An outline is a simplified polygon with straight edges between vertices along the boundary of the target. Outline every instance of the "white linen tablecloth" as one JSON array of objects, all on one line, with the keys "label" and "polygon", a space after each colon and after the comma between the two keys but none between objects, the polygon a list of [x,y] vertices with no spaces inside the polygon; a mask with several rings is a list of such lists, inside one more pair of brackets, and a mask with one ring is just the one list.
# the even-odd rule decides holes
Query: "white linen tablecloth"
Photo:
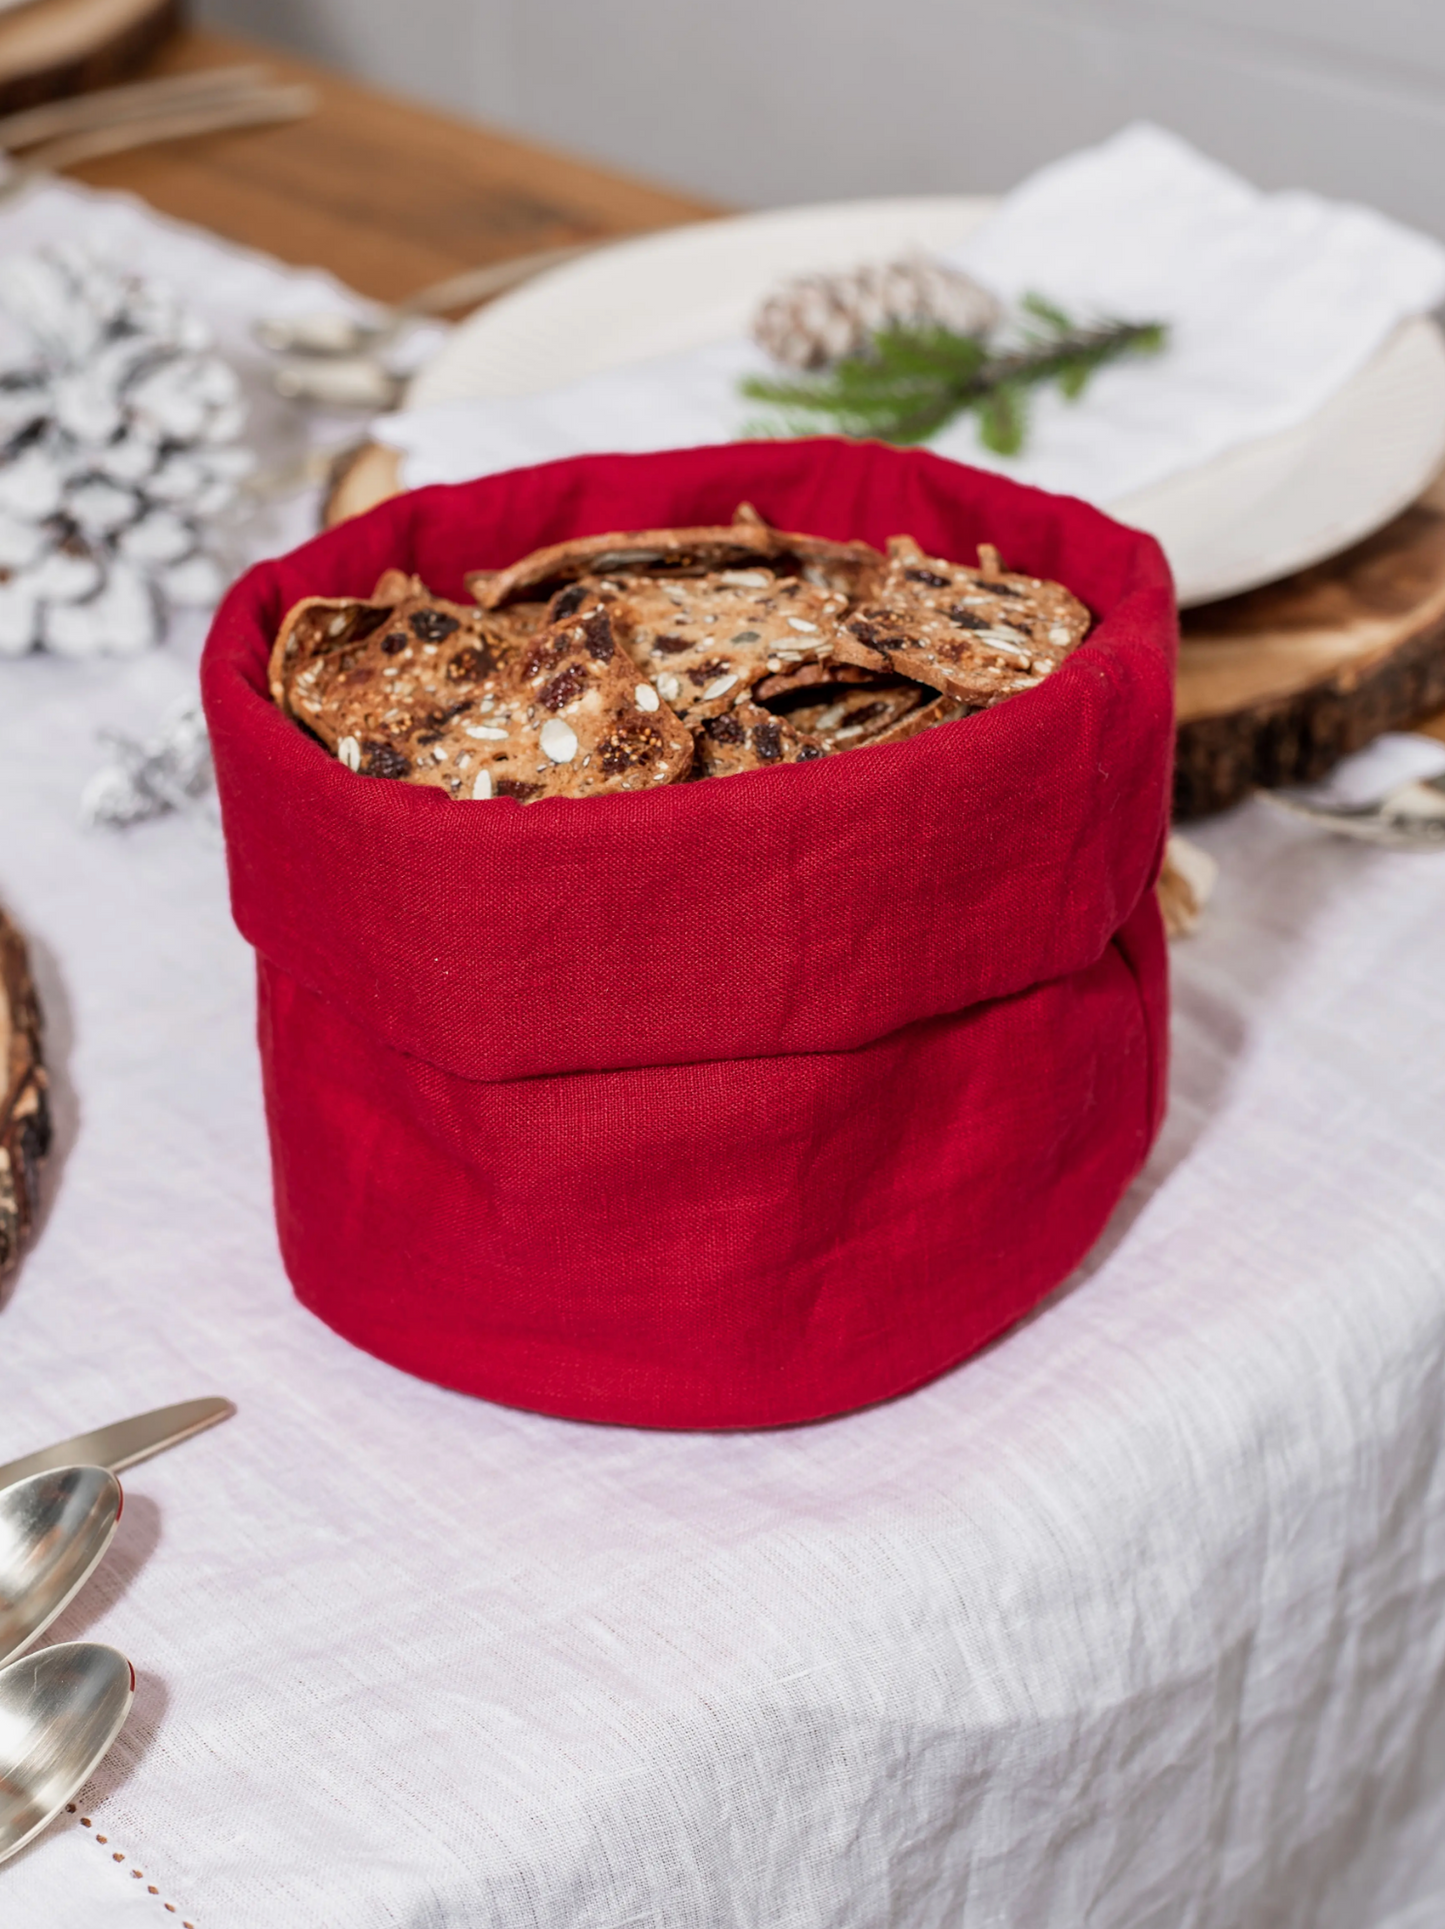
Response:
[{"label": "white linen tablecloth", "polygon": [[771,1435],[685,1436],[580,1426],[495,1408],[412,1380],[344,1345],[292,1301],[276,1255],[254,1041],[251,962],[227,915],[222,852],[203,822],[167,820],[121,835],[79,829],[76,806],[104,725],[146,735],[167,703],[194,688],[195,631],[125,665],[32,659],[0,666],[0,894],[28,931],[47,1008],[58,1130],[43,1230],[0,1314],[0,1460],[135,1410],[213,1390],[240,1402],[228,1425],[133,1472],[113,1553],[50,1637],[112,1640],[140,1671],[134,1716],[78,1809],[0,1870],[2,1929],[282,1929],[1013,1929],[1436,1929],[1445,1909],[1445,863],[1344,845],[1253,804],[1199,833],[1224,870],[1201,935],[1176,950],[1174,1107],[1161,1145],[1082,1274],[1015,1333],[930,1388],[867,1414]]},{"label": "white linen tablecloth", "polygon": [[345,1346],[291,1300],[275,1250],[252,1024],[252,964],[227,915],[222,853],[197,822],[163,821],[123,836],[77,829],[74,809],[100,722],[145,722],[191,675],[185,649],[120,666],[24,660],[0,683],[0,890],[31,935],[48,1010],[60,1132],[45,1228],[0,1319],[0,1458],[158,1402],[219,1389],[241,1406],[227,1426],[134,1471],[114,1552],[52,1634],[117,1643],[141,1671],[134,1717],[76,1815],[0,1870],[5,1929],[110,1929],[172,1903],[198,1929],[641,1929],[944,1929],[1179,1929],[1424,1929],[1445,1919],[1445,989],[1445,861],[1346,846],[1254,804],[1200,831],[1224,872],[1201,934],[1176,950],[1174,1107],[1161,1146],[1082,1274],[1022,1328],[936,1385],[876,1411],[777,1434],[691,1437],[582,1426],[499,1409],[419,1383]]}]

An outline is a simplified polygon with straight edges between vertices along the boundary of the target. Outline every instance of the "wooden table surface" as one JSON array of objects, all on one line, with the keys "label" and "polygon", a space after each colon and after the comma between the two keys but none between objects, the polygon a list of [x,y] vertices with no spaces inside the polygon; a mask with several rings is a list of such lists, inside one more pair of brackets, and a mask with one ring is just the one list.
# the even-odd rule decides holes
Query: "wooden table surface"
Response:
[{"label": "wooden table surface", "polygon": [[299,122],[169,143],[75,167],[67,172],[98,187],[130,190],[165,212],[300,265],[323,266],[366,295],[392,301],[462,269],[547,247],[665,227],[721,211],[708,205],[398,99],[267,47],[210,32],[189,29],[170,42],[144,71],[156,74],[263,59],[280,79],[306,81],[317,91],[318,110]]}]

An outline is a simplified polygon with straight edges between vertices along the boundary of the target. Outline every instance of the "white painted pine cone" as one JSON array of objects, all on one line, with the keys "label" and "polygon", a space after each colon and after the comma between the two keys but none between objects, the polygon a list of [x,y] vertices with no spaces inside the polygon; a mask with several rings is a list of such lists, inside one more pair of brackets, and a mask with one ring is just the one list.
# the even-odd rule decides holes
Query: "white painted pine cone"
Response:
[{"label": "white painted pine cone", "polygon": [[87,600],[66,605],[52,605],[44,612],[45,645],[56,654],[77,657],[136,655],[150,648],[159,640],[160,623],[155,592],[143,572],[123,563],[113,563],[103,587]]},{"label": "white painted pine cone", "polygon": [[213,604],[224,586],[218,565],[205,552],[205,525],[229,507],[254,457],[236,444],[246,417],[237,374],[214,354],[208,329],[169,290],[142,282],[72,246],[0,260],[0,302],[32,343],[32,360],[0,374],[0,655],[15,655],[39,645],[73,657],[132,653],[160,640],[166,607]]},{"label": "white painted pine cone", "polygon": [[931,324],[969,335],[986,335],[1002,320],[1002,306],[991,292],[961,272],[920,256],[882,265],[871,265],[843,273],[803,275],[780,286],[759,308],[753,324],[753,337],[776,361],[800,369],[819,369],[863,350],[873,335],[886,327]]}]

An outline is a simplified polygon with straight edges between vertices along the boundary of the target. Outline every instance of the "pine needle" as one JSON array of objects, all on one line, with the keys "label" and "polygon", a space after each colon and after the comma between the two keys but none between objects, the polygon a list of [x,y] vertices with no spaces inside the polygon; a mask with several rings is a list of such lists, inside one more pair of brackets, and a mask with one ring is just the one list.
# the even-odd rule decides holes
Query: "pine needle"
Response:
[{"label": "pine needle", "polygon": [[1080,398],[1097,369],[1126,357],[1160,352],[1167,344],[1168,326],[1159,322],[1133,323],[1109,319],[1081,326],[1043,297],[1029,294],[1020,305],[1027,318],[1017,346],[996,352],[982,337],[958,334],[938,326],[895,327],[876,333],[866,351],[841,360],[820,377],[797,379],[748,376],[740,384],[743,395],[778,412],[774,424],[761,424],[764,434],[810,435],[827,426],[849,437],[907,446],[925,442],[965,412],[976,414],[983,446],[1002,456],[1018,454],[1026,441],[1030,391],[1052,382],[1069,401]]}]

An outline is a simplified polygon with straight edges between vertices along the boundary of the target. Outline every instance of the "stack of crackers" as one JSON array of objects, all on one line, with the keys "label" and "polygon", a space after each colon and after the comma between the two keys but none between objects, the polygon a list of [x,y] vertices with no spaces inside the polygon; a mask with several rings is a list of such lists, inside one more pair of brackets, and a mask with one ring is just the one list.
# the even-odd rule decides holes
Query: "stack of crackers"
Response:
[{"label": "stack of crackers", "polygon": [[270,661],[273,700],[350,770],[441,789],[456,800],[585,796],[726,775],[898,741],[1037,687],[1085,637],[1087,609],[1061,585],[1005,571],[995,550],[982,544],[976,568],[927,555],[906,535],[877,549],[773,529],[745,503],[729,526],[606,534],[539,549],[506,569],[468,574],[469,606],[434,598],[418,578],[388,570],[366,601],[309,597],[287,612]]}]

